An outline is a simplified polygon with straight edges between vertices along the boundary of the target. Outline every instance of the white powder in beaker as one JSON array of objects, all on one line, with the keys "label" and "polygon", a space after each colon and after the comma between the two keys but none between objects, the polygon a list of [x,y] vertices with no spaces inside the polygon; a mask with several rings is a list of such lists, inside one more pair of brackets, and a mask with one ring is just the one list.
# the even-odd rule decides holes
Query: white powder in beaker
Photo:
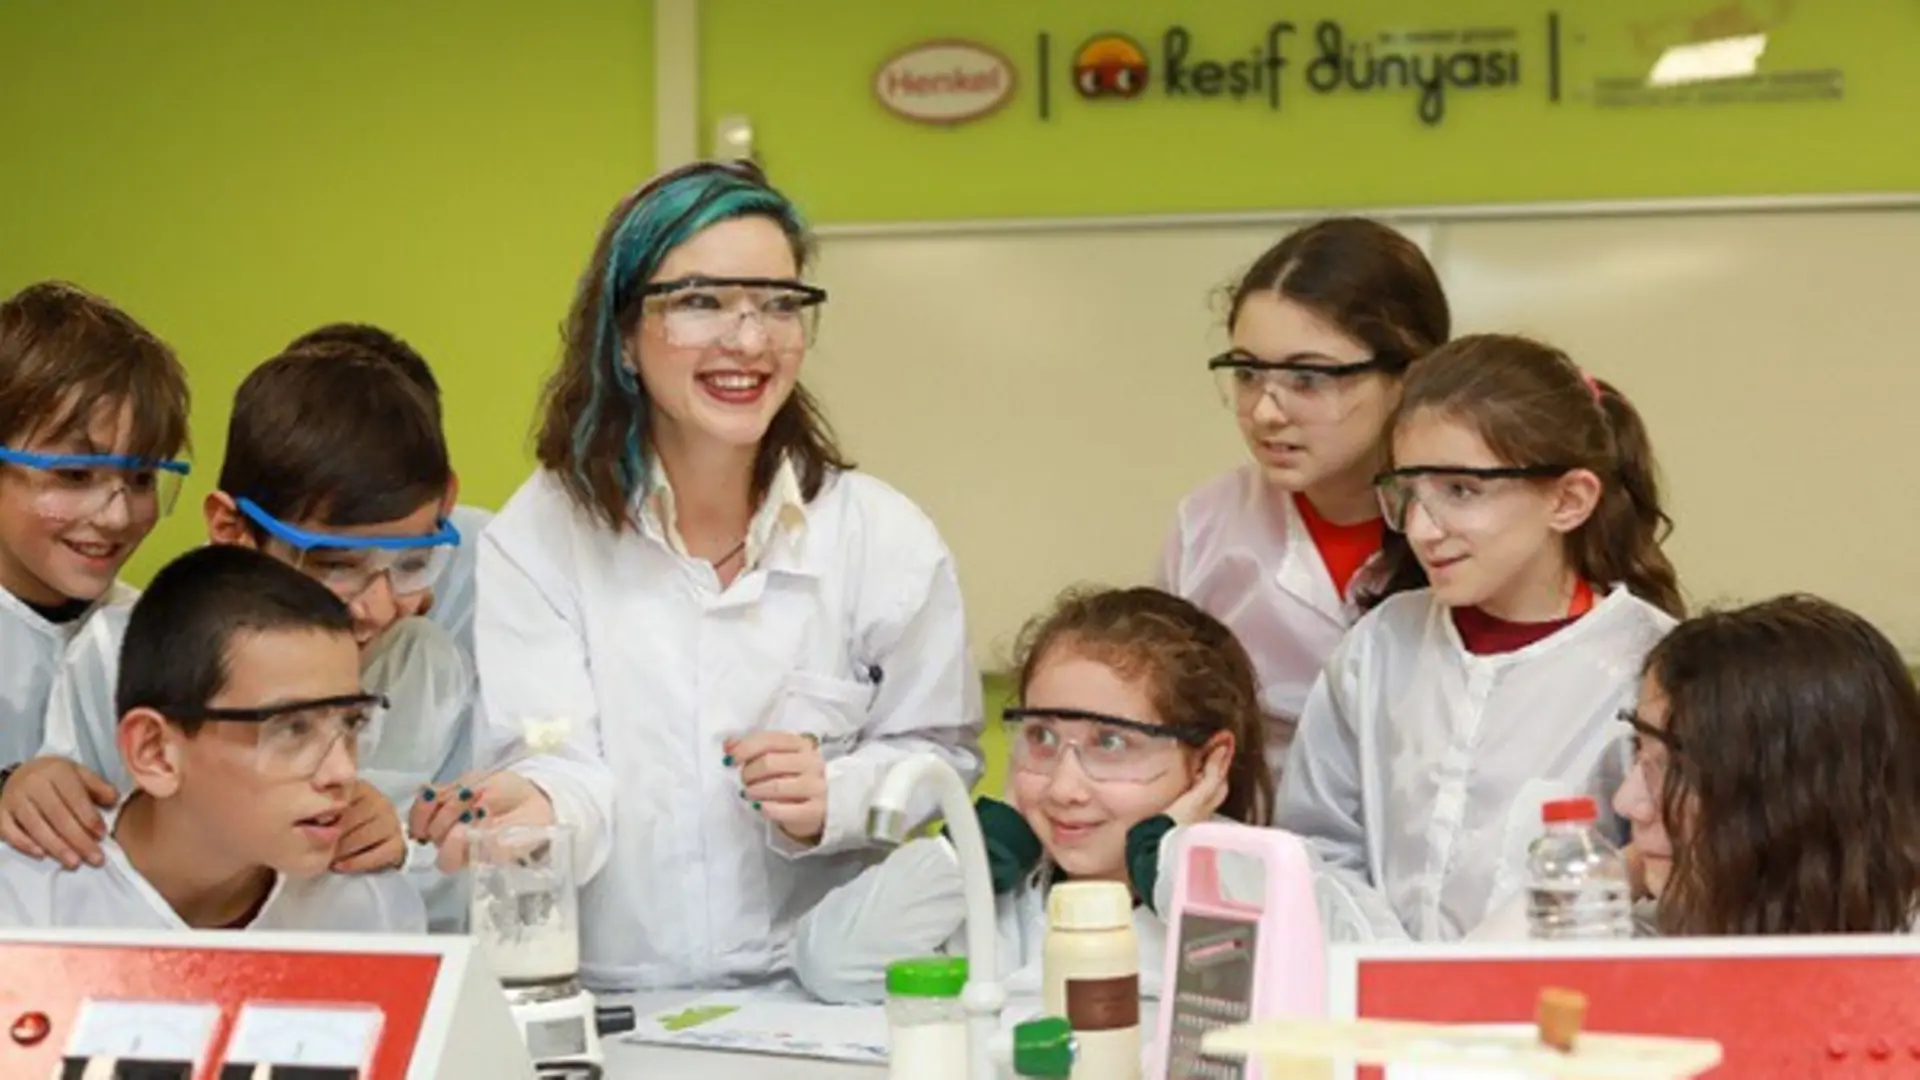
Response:
[{"label": "white powder in beaker", "polygon": [[551,876],[522,866],[476,867],[471,912],[471,929],[496,977],[505,983],[561,980],[577,975],[579,964],[578,926],[570,883],[555,881]]},{"label": "white powder in beaker", "polygon": [[578,934],[572,928],[555,922],[550,929],[529,927],[521,934],[510,939],[489,933],[480,936],[483,951],[496,977],[503,982],[541,982],[562,980],[576,976],[579,966]]}]

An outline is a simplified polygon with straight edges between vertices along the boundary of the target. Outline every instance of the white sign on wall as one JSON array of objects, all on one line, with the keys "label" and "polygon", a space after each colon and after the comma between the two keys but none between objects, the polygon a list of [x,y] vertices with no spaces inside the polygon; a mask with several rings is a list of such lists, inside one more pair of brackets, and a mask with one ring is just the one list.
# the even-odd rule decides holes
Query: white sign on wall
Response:
[{"label": "white sign on wall", "polygon": [[1013,65],[1000,52],[974,42],[948,39],[920,43],[892,56],[881,65],[874,77],[874,93],[882,105],[898,116],[916,122],[939,125],[958,125],[988,116],[1010,102],[1016,82]]}]

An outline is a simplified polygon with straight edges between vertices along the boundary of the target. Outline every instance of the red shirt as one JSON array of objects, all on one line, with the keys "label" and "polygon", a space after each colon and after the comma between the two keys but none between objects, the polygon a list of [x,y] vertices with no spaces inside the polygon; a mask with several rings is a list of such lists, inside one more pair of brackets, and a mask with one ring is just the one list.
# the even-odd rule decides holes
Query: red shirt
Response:
[{"label": "red shirt", "polygon": [[1591,586],[1583,580],[1578,582],[1566,617],[1542,622],[1514,622],[1493,616],[1476,607],[1453,609],[1450,615],[1466,649],[1476,655],[1498,655],[1516,651],[1548,637],[1576,621],[1593,608],[1594,596]]},{"label": "red shirt", "polygon": [[1351,525],[1333,523],[1321,515],[1304,495],[1294,493],[1292,500],[1340,596],[1346,597],[1352,580],[1363,566],[1381,549],[1384,535],[1384,522],[1379,516]]}]

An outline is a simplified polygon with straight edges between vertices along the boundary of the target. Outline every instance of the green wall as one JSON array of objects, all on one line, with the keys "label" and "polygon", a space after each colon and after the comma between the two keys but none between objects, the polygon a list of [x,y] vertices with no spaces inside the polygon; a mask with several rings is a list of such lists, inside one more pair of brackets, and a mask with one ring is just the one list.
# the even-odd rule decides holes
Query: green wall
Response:
[{"label": "green wall", "polygon": [[606,210],[649,171],[653,156],[652,13],[645,0],[569,0],[565,3],[338,0],[308,5],[181,0],[158,3],[0,2],[0,295],[48,276],[73,279],[118,301],[177,347],[193,378],[196,468],[180,507],[128,568],[135,581],[202,537],[197,504],[215,479],[231,394],[245,373],[296,334],[327,320],[362,320],[387,325],[412,341],[434,364],[445,388],[449,435],[469,501],[496,506],[524,476],[534,393],[554,353],[568,295]]},{"label": "green wall", "polygon": [[[701,0],[701,130],[728,113],[750,116],[766,164],[816,221],[832,223],[958,219],[1913,190],[1920,185],[1920,154],[1914,151],[1920,84],[1910,60],[1920,40],[1920,4],[1909,0],[1619,0],[1578,4],[1544,0],[1362,0],[1277,3],[1272,0],[1101,0],[779,3],[768,0]],[[871,86],[882,61],[916,43],[956,36],[997,49],[1014,69],[1014,99],[995,115],[953,128],[906,123],[878,105]],[[1757,83],[1641,91],[1668,46],[1756,34],[1767,38]],[[1366,91],[1326,80],[1328,56],[1364,61],[1415,57],[1430,74],[1441,56],[1458,78],[1498,64],[1517,73],[1495,85],[1447,85],[1435,123],[1421,121],[1421,92],[1393,79]],[[1073,54],[1089,39],[1117,32],[1144,50],[1152,73],[1138,99],[1082,101],[1072,87]],[[1271,26],[1283,19],[1294,26],[1282,39],[1279,106],[1262,92],[1200,94],[1192,72],[1202,62],[1261,66]],[[1178,27],[1187,43],[1179,86],[1169,85],[1168,33]],[[1336,31],[1343,51],[1322,51]],[[1049,41],[1043,80],[1040,35]]]}]

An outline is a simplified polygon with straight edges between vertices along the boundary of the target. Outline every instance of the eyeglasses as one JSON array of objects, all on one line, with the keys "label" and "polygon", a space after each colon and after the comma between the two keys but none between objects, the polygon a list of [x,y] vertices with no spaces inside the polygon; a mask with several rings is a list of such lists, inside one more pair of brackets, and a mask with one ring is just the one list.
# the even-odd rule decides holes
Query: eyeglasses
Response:
[{"label": "eyeglasses", "polygon": [[30,490],[30,503],[37,515],[52,522],[67,523],[90,521],[105,513],[115,498],[122,497],[130,523],[148,526],[173,510],[184,478],[191,472],[188,462],[176,460],[155,460],[125,455],[97,454],[43,454],[0,447],[0,463],[24,469]]},{"label": "eyeglasses", "polygon": [[1544,465],[1505,467],[1413,466],[1393,470],[1376,476],[1374,484],[1386,526],[1403,534],[1413,505],[1422,506],[1436,526],[1444,530],[1467,529],[1485,520],[1488,508],[1505,485],[1514,480],[1555,478],[1572,471],[1572,466]]},{"label": "eyeglasses", "polygon": [[1178,764],[1180,746],[1201,747],[1212,733],[1195,727],[1153,724],[1086,710],[1014,707],[1003,711],[1004,720],[1017,728],[1011,740],[1012,765],[1016,770],[1051,777],[1069,752],[1073,754],[1083,772],[1092,780],[1105,782],[1148,783],[1164,775]]},{"label": "eyeglasses", "polygon": [[366,751],[390,702],[383,695],[362,693],[248,708],[165,708],[156,710],[175,720],[229,722],[256,725],[257,766],[262,773],[272,778],[297,779],[316,775],[335,746],[346,739],[355,761]]},{"label": "eyeglasses", "polygon": [[1364,373],[1383,370],[1393,358],[1380,354],[1364,361],[1343,364],[1297,361],[1266,361],[1236,349],[1210,359],[1207,365],[1213,375],[1223,403],[1240,415],[1250,415],[1263,397],[1269,399],[1285,415],[1296,422],[1310,424],[1330,423],[1343,418],[1358,402],[1348,391],[1352,379]]},{"label": "eyeglasses", "polygon": [[828,296],[823,289],[786,279],[705,277],[696,276],[649,284],[641,290],[646,311],[660,315],[668,342],[680,347],[706,347],[732,339],[737,342],[749,319],[758,325],[769,347],[788,351],[809,345],[817,332],[820,310]]},{"label": "eyeglasses", "polygon": [[345,536],[304,530],[276,519],[244,496],[235,501],[239,511],[273,538],[296,550],[294,565],[350,603],[384,576],[395,594],[408,596],[433,587],[450,563],[462,539],[457,529],[443,517],[432,534],[406,537]]}]

